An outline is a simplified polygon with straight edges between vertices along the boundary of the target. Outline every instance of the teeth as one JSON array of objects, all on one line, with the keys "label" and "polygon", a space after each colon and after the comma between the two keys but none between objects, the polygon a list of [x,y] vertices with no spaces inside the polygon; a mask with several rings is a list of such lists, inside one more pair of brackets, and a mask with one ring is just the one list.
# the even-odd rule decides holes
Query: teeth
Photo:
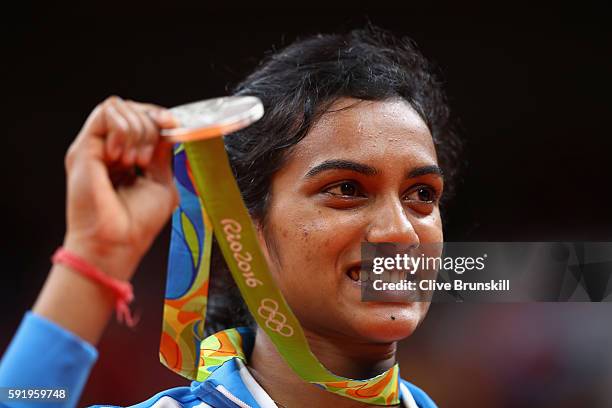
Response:
[{"label": "teeth", "polygon": [[391,270],[386,272],[386,274],[383,279],[387,282],[392,283],[397,283],[401,282],[401,280],[406,279],[407,279],[407,275],[406,271],[402,270]]}]

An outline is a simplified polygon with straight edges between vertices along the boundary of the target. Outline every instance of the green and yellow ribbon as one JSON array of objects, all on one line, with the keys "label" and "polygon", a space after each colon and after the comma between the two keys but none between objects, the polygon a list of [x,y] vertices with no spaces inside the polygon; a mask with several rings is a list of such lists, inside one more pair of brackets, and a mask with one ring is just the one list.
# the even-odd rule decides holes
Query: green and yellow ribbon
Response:
[{"label": "green and yellow ribbon", "polygon": [[[335,394],[374,405],[395,405],[399,403],[399,368],[397,364],[385,372],[371,379],[355,380],[335,375],[325,368],[311,351],[300,323],[288,305],[269,271],[267,263],[258,243],[256,231],[232,173],[223,141],[220,137],[185,143],[174,154],[185,154],[188,161],[186,175],[192,182],[198,197],[199,211],[181,206],[174,215],[172,228],[179,228],[183,250],[183,261],[187,263],[193,273],[177,284],[169,274],[164,313],[164,329],[160,354],[162,362],[174,371],[188,378],[203,381],[209,376],[212,368],[231,358],[245,358],[238,353],[226,352],[230,349],[236,351],[240,339],[230,330],[203,340],[203,327],[206,308],[210,260],[210,230],[214,233],[225,260],[246,304],[257,323],[267,334],[284,360],[302,379]],[[179,186],[181,195],[190,193],[185,187]]]}]

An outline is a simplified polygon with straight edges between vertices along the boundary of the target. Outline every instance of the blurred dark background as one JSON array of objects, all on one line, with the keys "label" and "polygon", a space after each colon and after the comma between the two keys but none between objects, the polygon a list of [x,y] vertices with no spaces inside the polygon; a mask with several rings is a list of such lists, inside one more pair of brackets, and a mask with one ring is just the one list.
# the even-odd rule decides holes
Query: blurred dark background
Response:
[{"label": "blurred dark background", "polygon": [[[611,80],[610,16],[604,8],[581,2],[567,6],[515,6],[506,9],[432,3],[426,6],[404,2],[404,6],[359,8],[352,4],[305,5],[301,8],[250,8],[221,9],[203,5],[175,5],[155,1],[144,4],[96,2],[71,7],[23,5],[2,24],[2,104],[4,156],[2,163],[3,260],[0,332],[0,352],[4,351],[24,312],[32,305],[50,267],[49,256],[62,241],[64,229],[64,152],[93,107],[110,94],[169,106],[220,95],[251,71],[264,54],[310,34],[358,28],[368,20],[399,35],[412,36],[426,56],[440,67],[449,97],[468,147],[467,167],[454,204],[446,213],[446,239],[450,241],[612,241],[612,193],[610,189],[611,115],[609,99]],[[401,344],[402,375],[428,391],[441,407],[612,407],[612,304],[539,304],[433,305],[429,315],[415,335]],[[134,280],[137,310],[142,312],[142,321],[133,331],[112,322],[99,346],[101,355],[85,391],[81,405],[96,403],[134,404],[163,389],[188,383],[159,364],[158,351],[169,229],[165,230],[144,260]]]}]

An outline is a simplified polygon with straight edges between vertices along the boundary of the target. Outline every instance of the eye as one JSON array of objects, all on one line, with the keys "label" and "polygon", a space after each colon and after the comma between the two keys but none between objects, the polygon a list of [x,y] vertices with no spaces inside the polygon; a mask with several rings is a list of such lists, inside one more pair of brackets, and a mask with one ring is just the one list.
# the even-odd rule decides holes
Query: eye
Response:
[{"label": "eye", "polygon": [[404,196],[406,201],[414,202],[427,203],[429,204],[434,203],[437,199],[437,193],[432,187],[420,185],[408,191],[406,195]]},{"label": "eye", "polygon": [[355,182],[349,181],[345,181],[338,184],[331,186],[323,191],[331,195],[345,197],[362,197],[364,196],[359,187]]}]

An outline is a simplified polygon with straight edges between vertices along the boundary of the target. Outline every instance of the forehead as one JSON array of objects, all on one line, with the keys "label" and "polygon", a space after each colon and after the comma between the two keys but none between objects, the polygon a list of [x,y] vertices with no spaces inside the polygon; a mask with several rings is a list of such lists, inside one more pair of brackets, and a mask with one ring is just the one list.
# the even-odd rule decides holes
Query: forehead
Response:
[{"label": "forehead", "polygon": [[435,148],[429,129],[422,119],[409,103],[400,98],[381,101],[367,101],[349,98],[342,98],[334,103],[311,128],[307,135],[294,148],[291,161],[297,161],[306,166],[329,159],[350,159],[366,163],[379,161],[392,162],[400,161],[409,162],[413,165],[428,165],[437,163]]}]

